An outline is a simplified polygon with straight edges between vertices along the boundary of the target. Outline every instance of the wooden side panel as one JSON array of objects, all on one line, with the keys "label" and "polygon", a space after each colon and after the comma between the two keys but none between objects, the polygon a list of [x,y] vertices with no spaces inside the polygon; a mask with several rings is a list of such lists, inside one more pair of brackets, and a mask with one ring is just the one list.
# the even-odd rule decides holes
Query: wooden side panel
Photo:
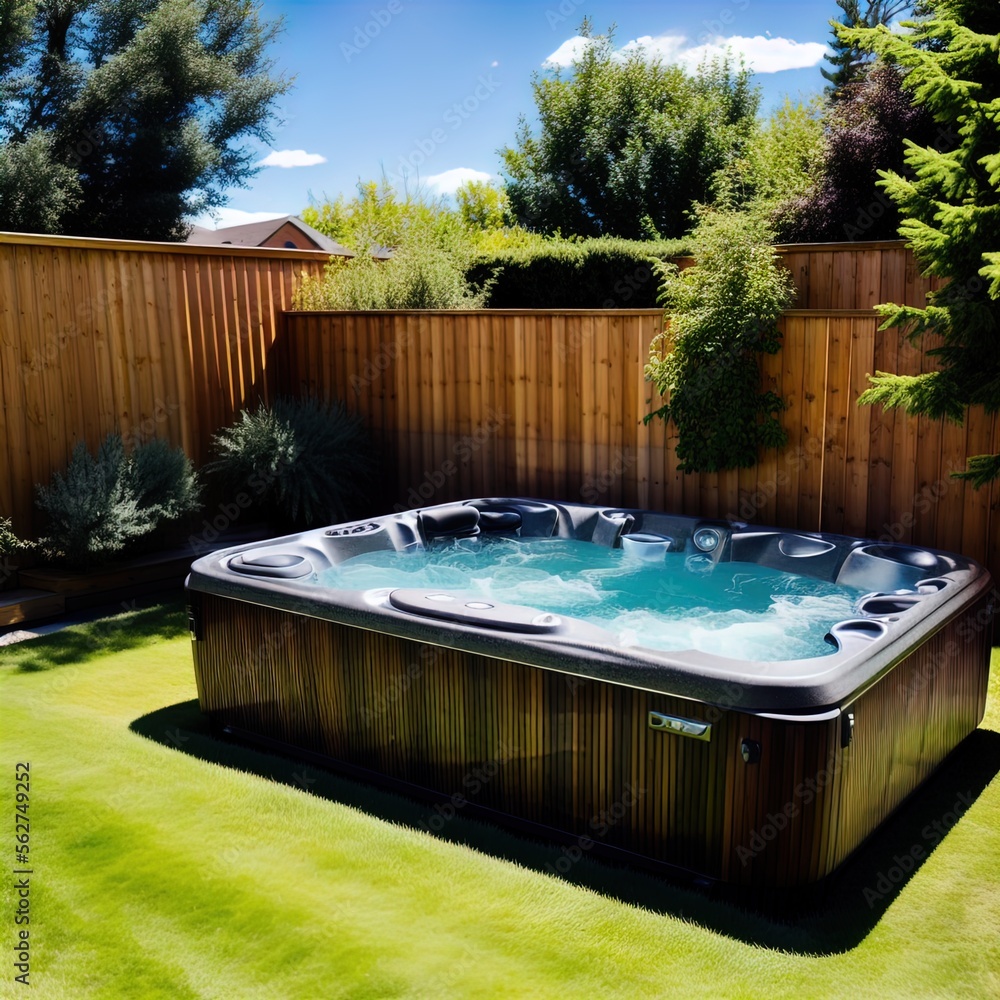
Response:
[{"label": "wooden side panel", "polygon": [[[202,640],[193,644],[200,704],[216,726],[232,726],[447,798],[456,811],[470,804],[586,839],[589,846],[617,848],[713,878],[759,887],[804,885],[831,873],[980,721],[985,705],[989,655],[985,628],[974,628],[986,599],[940,632],[856,701],[854,742],[843,748],[841,720],[797,722],[780,721],[399,638],[201,594]],[[711,741],[703,742],[648,728],[649,711],[711,723]],[[759,762],[746,763],[740,748],[747,739],[759,745]]]},{"label": "wooden side panel", "polygon": [[837,843],[831,859],[834,865],[842,862],[867,835],[932,773],[950,751],[979,725],[985,709],[990,655],[990,614],[985,610],[991,595],[987,595],[927,641],[860,698],[853,707],[855,717],[854,740],[845,753],[837,792],[841,799],[837,822]]}]

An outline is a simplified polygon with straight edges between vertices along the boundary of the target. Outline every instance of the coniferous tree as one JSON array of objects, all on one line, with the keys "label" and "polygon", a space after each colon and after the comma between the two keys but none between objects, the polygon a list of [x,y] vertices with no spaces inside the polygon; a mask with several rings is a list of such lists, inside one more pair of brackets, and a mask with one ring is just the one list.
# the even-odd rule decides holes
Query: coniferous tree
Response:
[{"label": "coniferous tree", "polygon": [[[885,328],[900,327],[914,340],[928,333],[940,337],[943,344],[930,352],[938,361],[938,370],[911,377],[877,371],[859,402],[902,408],[908,413],[962,420],[968,406],[983,406],[988,413],[1000,411],[1000,61],[1000,7],[995,0],[927,0],[925,19],[906,23],[906,35],[880,29],[840,29],[845,41],[867,49],[905,70],[904,82],[918,104],[927,107],[941,125],[955,125],[958,140],[951,149],[907,143],[906,160],[912,177],[883,171],[881,185],[900,209],[903,219],[900,230],[927,273],[948,280],[940,290],[929,294],[926,309],[888,304],[880,306]],[[963,476],[979,486],[1000,476],[1000,455],[971,456]]]},{"label": "coniferous tree", "polygon": [[256,172],[254,152],[242,144],[250,136],[267,142],[274,101],[289,85],[274,74],[266,51],[280,26],[262,20],[255,0],[0,0],[0,229],[142,239],[183,239],[187,232],[184,217],[225,203],[225,188],[244,184]]},{"label": "coniferous tree", "polygon": [[837,0],[837,5],[842,9],[841,21],[829,21],[834,30],[830,46],[834,54],[825,57],[832,67],[831,71],[821,68],[822,76],[831,83],[826,89],[831,98],[838,99],[846,93],[846,88],[863,79],[865,66],[869,59],[863,50],[843,39],[837,30],[839,26],[866,28],[873,28],[879,25],[887,25],[912,7],[912,0],[867,0],[862,14],[863,0]]}]

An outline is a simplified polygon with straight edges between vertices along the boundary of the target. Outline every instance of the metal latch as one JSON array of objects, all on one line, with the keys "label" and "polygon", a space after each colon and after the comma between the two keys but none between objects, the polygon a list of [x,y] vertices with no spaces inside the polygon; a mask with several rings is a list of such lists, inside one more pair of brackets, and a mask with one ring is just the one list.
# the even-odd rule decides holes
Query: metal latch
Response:
[{"label": "metal latch", "polygon": [[660,731],[669,732],[703,741],[711,741],[711,724],[651,711],[648,714],[648,728]]}]

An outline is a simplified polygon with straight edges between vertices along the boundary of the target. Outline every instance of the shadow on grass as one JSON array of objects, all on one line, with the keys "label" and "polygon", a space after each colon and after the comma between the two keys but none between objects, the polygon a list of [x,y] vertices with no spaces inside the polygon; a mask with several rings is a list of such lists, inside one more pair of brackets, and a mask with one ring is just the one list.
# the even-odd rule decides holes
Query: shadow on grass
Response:
[{"label": "shadow on grass", "polygon": [[933,777],[883,825],[831,879],[805,893],[779,899],[771,892],[767,902],[738,900],[717,887],[691,888],[652,874],[583,857],[565,870],[565,846],[527,839],[459,813],[441,825],[433,807],[342,776],[315,765],[214,737],[195,700],[160,709],[134,721],[130,727],[136,733],[200,759],[253,774],[300,789],[312,795],[361,810],[378,819],[404,825],[562,879],[573,884],[655,912],[677,916],[749,944],[795,953],[833,954],[850,950],[863,940],[955,822],[1000,770],[1000,733],[979,729],[951,754]]},{"label": "shadow on grass", "polygon": [[166,603],[160,602],[146,608],[138,608],[135,601],[125,609],[96,609],[93,614],[106,613],[106,617],[70,627],[3,648],[4,661],[12,664],[15,673],[40,672],[83,662],[94,657],[136,648],[155,640],[173,639],[188,633],[188,625],[183,603],[178,601]]}]

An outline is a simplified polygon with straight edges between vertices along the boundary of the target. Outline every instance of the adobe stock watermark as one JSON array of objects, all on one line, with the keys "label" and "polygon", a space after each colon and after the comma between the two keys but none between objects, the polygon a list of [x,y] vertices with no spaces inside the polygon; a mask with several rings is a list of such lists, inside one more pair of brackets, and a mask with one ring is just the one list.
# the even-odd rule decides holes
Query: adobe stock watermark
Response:
[{"label": "adobe stock watermark", "polygon": [[750,7],[750,0],[735,0],[730,4],[720,9],[715,19],[702,20],[702,26],[706,29],[698,37],[699,44],[704,45],[709,43],[715,39],[730,34],[732,25],[736,19],[736,14],[745,12]]},{"label": "adobe stock watermark", "polygon": [[366,728],[371,726],[376,720],[384,715],[398,702],[403,699],[415,681],[422,677],[426,669],[437,663],[446,652],[444,648],[421,643],[416,659],[411,659],[402,674],[394,677],[384,694],[380,694],[373,702],[366,704],[362,712],[363,721]]},{"label": "adobe stock watermark", "polygon": [[945,479],[940,479],[935,482],[922,487],[912,498],[910,509],[902,513],[898,519],[891,523],[883,523],[883,531],[877,540],[884,543],[899,542],[917,523],[917,516],[925,513],[938,503],[950,490],[952,481]]},{"label": "adobe stock watermark", "polygon": [[360,54],[385,30],[394,18],[403,11],[404,7],[402,0],[389,0],[385,7],[369,10],[370,17],[362,24],[355,25],[351,43],[341,42],[340,49],[346,61],[350,63],[351,59]]},{"label": "adobe stock watermark", "polygon": [[278,629],[267,633],[248,658],[239,662],[240,667],[244,669],[256,669],[263,666],[279,652],[286,647],[293,636],[297,635],[302,626],[300,618],[293,621],[285,620]]},{"label": "adobe stock watermark", "polygon": [[956,800],[951,809],[921,829],[921,840],[902,852],[894,854],[891,865],[883,871],[879,871],[874,886],[868,886],[863,889],[862,894],[869,908],[873,908],[893,892],[916,867],[958,822],[975,800],[970,792],[957,794]]},{"label": "adobe stock watermark", "polygon": [[546,862],[545,868],[552,874],[564,875],[577,863],[626,816],[629,811],[646,794],[646,790],[626,783],[621,797],[588,821],[586,833],[577,838],[575,843],[563,849],[560,856],[554,864]]},{"label": "adobe stock watermark", "polygon": [[472,433],[465,435],[453,444],[451,450],[452,457],[447,458],[436,470],[425,472],[423,480],[408,492],[405,503],[398,503],[393,507],[396,513],[412,510],[425,505],[434,495],[440,489],[463,468],[467,466],[487,442],[504,426],[510,421],[511,416],[505,412],[496,410],[487,408],[486,418]]},{"label": "adobe stock watermark", "polygon": [[434,814],[426,821],[420,819],[419,824],[427,833],[439,833],[447,823],[454,819],[458,812],[470,804],[470,798],[478,795],[487,784],[493,780],[503,767],[513,759],[517,752],[517,747],[510,747],[501,740],[498,745],[498,755],[467,772],[462,781],[462,791],[455,791],[445,803],[437,803],[434,807]]},{"label": "adobe stock watermark", "polygon": [[475,979],[482,962],[482,956],[475,953],[467,944],[463,944],[463,957],[459,960],[450,962],[445,970],[421,981],[421,991],[425,996],[434,997],[461,996],[462,992],[456,988],[463,979]]},{"label": "adobe stock watermark", "polygon": [[[951,666],[962,651],[960,644],[954,639],[949,639],[942,648],[926,659],[913,674],[903,696],[904,705],[908,705],[912,699],[926,688],[940,672]],[[967,644],[981,636],[984,630],[991,627],[1000,602],[1000,586],[995,586],[987,598],[985,604],[966,616],[960,621],[956,630],[956,635]]]},{"label": "adobe stock watermark", "polygon": [[613,285],[614,296],[604,300],[601,308],[610,309],[616,308],[624,303],[628,303],[638,291],[646,285],[654,275],[653,267],[646,263],[638,265],[633,271],[626,274]]},{"label": "adobe stock watermark", "polygon": [[740,501],[737,512],[728,512],[726,518],[731,521],[751,521],[763,507],[776,498],[780,489],[790,484],[792,473],[805,468],[823,453],[823,444],[819,438],[810,437],[804,445],[797,446],[783,455],[783,462],[787,468],[779,470],[775,477],[759,484],[754,492],[743,496]]},{"label": "adobe stock watermark", "polygon": [[557,7],[545,10],[545,16],[550,29],[554,29],[558,26],[566,22],[569,18],[575,18],[580,10],[585,4],[586,0],[561,0]]},{"label": "adobe stock watermark", "polygon": [[404,188],[411,174],[418,173],[420,169],[451,136],[460,129],[500,87],[501,83],[491,74],[480,75],[473,90],[462,99],[455,102],[444,111],[441,117],[443,125],[435,127],[426,135],[416,140],[408,154],[399,158],[396,171],[387,178],[394,186]]},{"label": "adobe stock watermark", "polygon": [[117,284],[104,288],[89,300],[77,303],[74,311],[76,319],[60,332],[48,334],[41,349],[35,348],[30,359],[23,361],[19,367],[21,377],[37,376],[54,362],[69,343],[84,335],[92,326],[99,314],[105,314],[110,302],[129,289],[133,281],[131,272],[126,272]]},{"label": "adobe stock watermark", "polygon": [[148,441],[153,437],[156,427],[168,421],[172,415],[181,410],[181,404],[175,400],[165,401],[155,396],[153,411],[150,415],[141,420],[129,430],[128,434],[123,436],[123,443],[127,452]]},{"label": "adobe stock watermark", "polygon": [[738,845],[736,852],[743,867],[764,851],[801,812],[800,805],[807,806],[812,803],[820,791],[832,782],[844,765],[843,755],[831,753],[827,760],[827,764],[816,775],[797,784],[794,790],[792,799],[772,813],[768,813],[762,826],[752,831],[746,845]]},{"label": "adobe stock watermark", "polygon": [[365,359],[360,373],[353,373],[350,378],[350,384],[356,395],[360,395],[362,389],[367,388],[375,384],[400,356],[405,348],[409,346],[413,338],[410,331],[406,331],[393,341],[381,343],[375,355]]},{"label": "adobe stock watermark", "polygon": [[211,520],[203,517],[201,533],[189,535],[188,545],[193,553],[200,554],[208,550],[219,538],[222,533],[234,525],[268,490],[275,479],[283,473],[286,468],[294,463],[294,459],[286,460],[279,459],[272,470],[254,472],[248,478],[244,486],[231,500],[218,504],[218,513],[213,515]]},{"label": "adobe stock watermark", "polygon": [[[852,242],[867,239],[866,234],[886,213],[897,208],[895,203],[880,187],[872,203],[858,208],[858,213],[853,223],[845,223],[843,229],[846,241]],[[951,125],[940,127],[932,146],[942,152],[956,148],[961,138]]]},{"label": "adobe stock watermark", "polygon": [[603,495],[629,471],[638,463],[638,455],[630,448],[616,450],[610,466],[597,475],[588,474],[580,490],[581,497],[588,503],[597,503]]}]

